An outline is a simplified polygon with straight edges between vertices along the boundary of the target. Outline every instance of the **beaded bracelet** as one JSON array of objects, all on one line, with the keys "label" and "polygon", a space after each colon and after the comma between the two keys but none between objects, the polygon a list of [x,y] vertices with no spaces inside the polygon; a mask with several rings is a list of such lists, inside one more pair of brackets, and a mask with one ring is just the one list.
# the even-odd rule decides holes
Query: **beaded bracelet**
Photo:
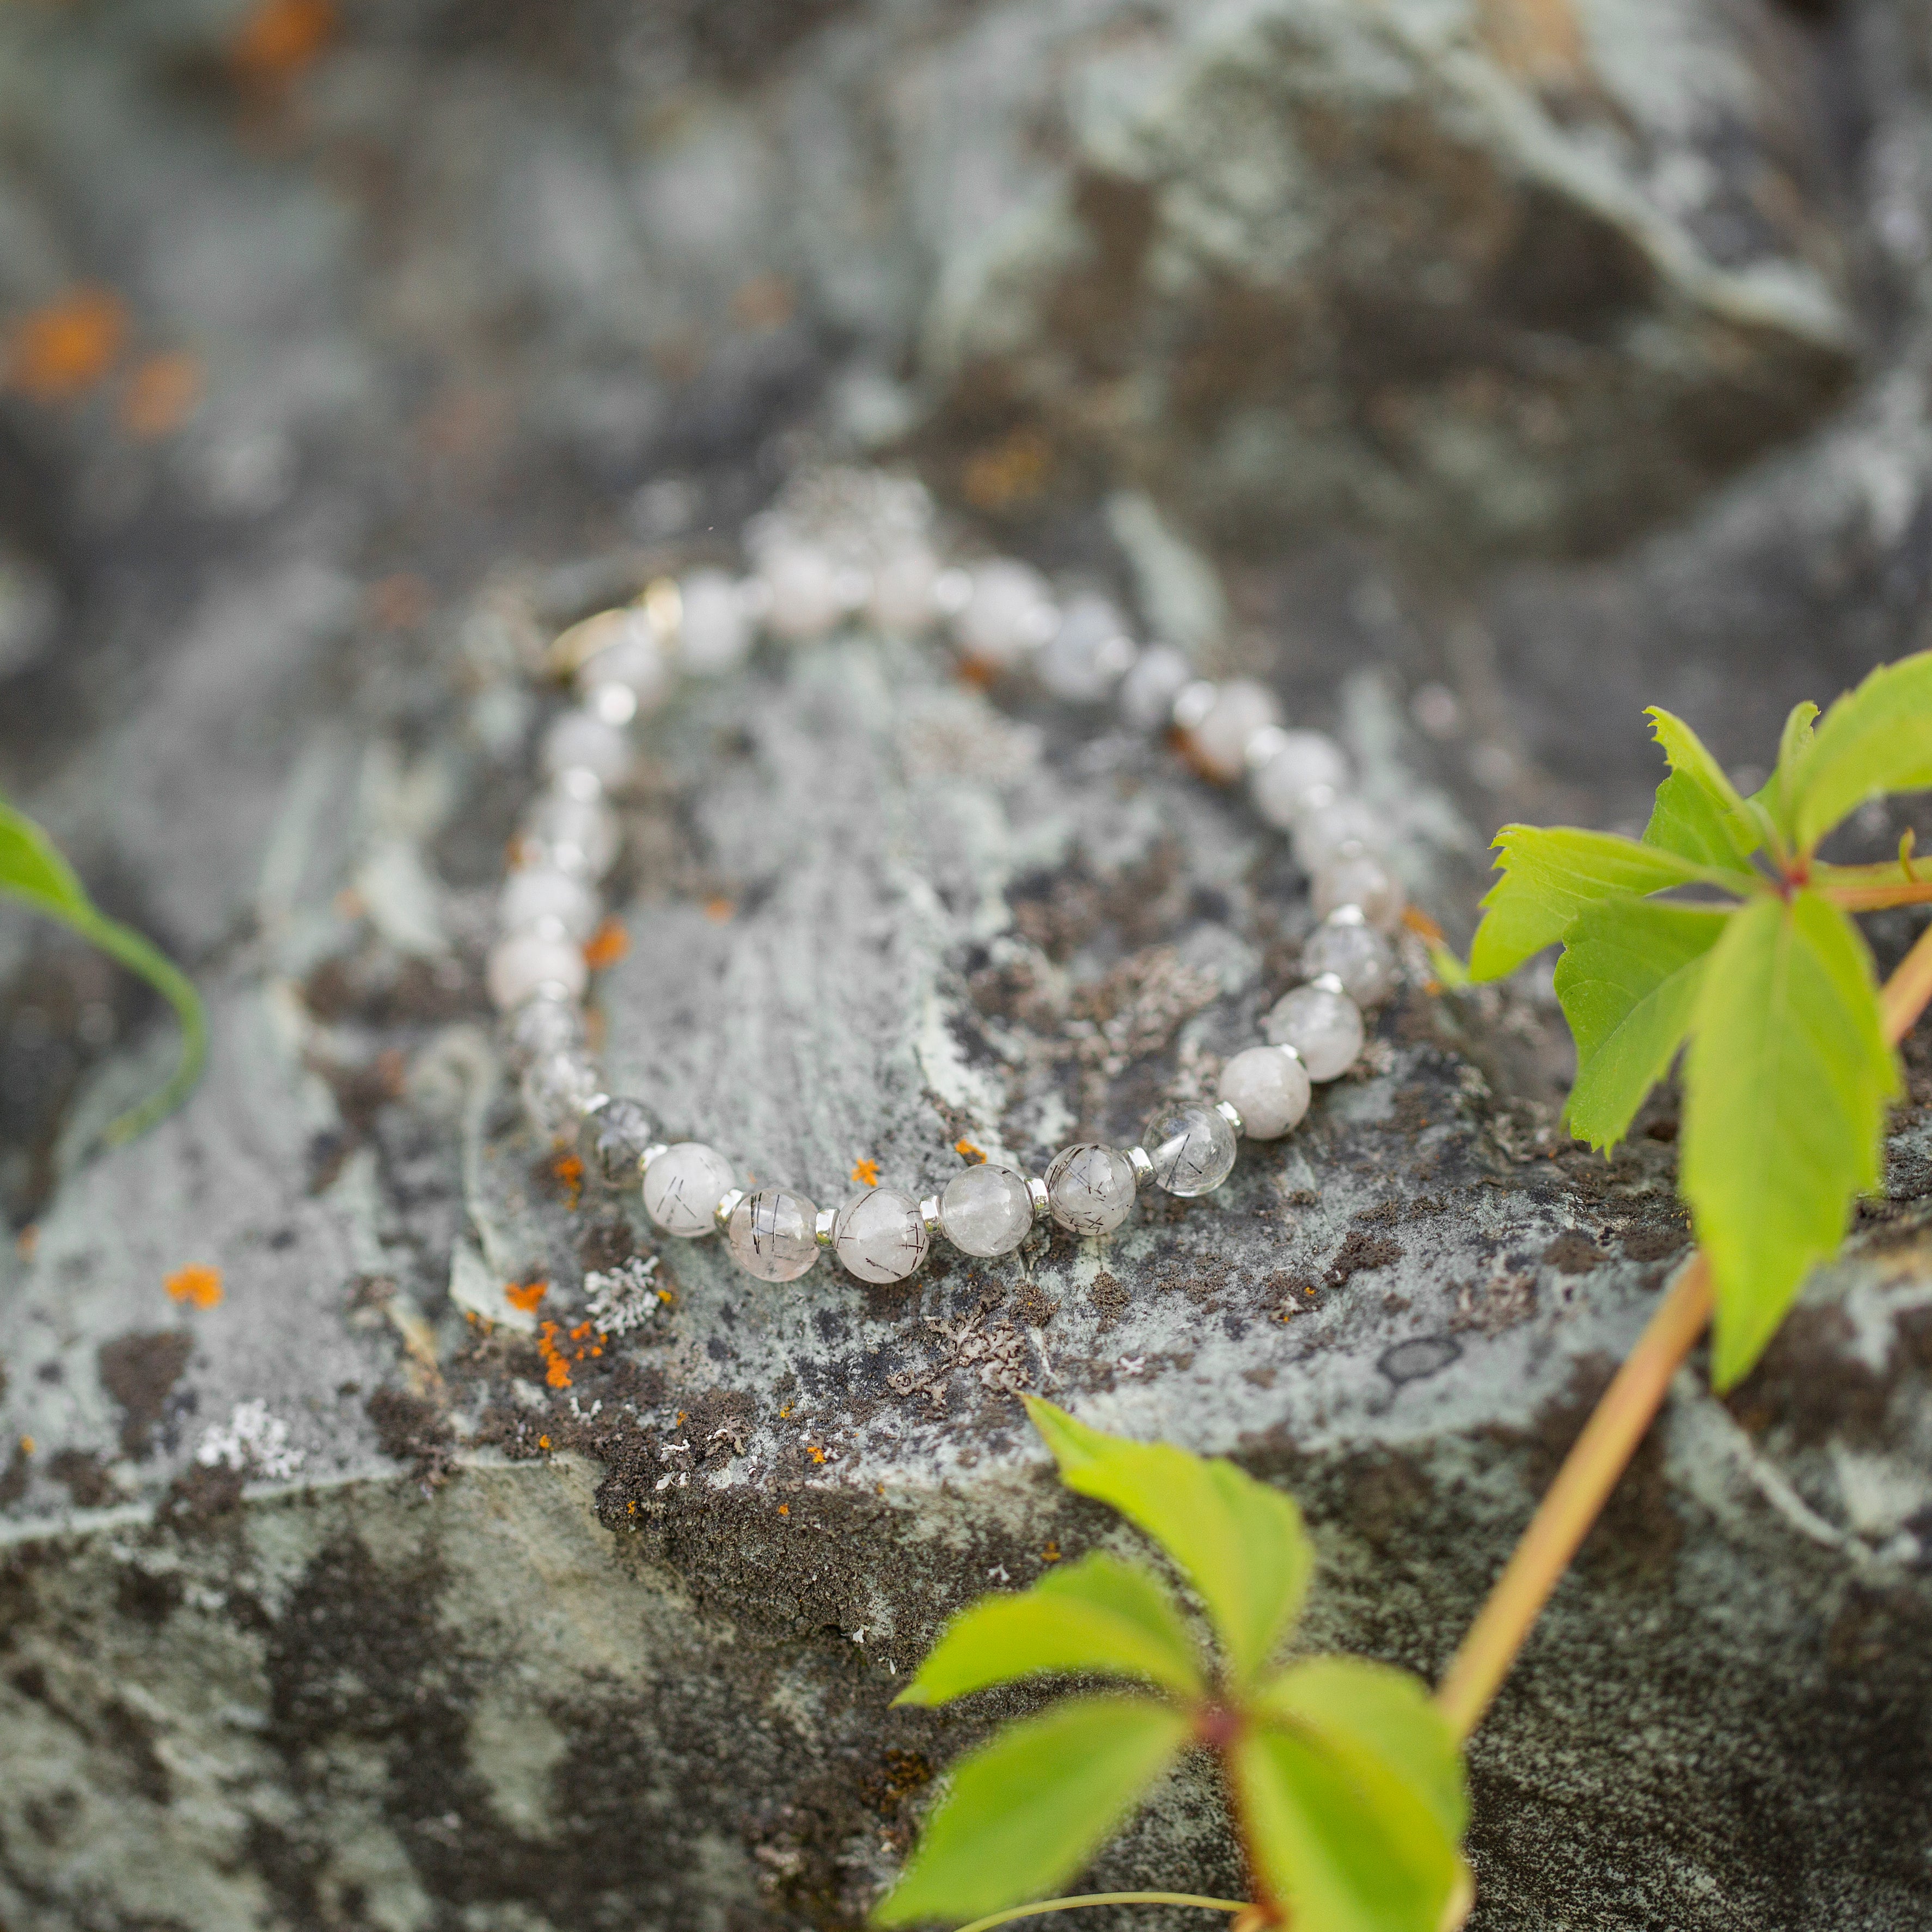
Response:
[{"label": "beaded bracelet", "polygon": [[[1323,734],[1283,728],[1272,693],[1252,681],[1205,682],[1171,645],[1137,645],[1107,601],[1088,593],[1060,602],[1040,572],[1009,557],[946,566],[934,554],[930,505],[920,486],[882,473],[832,471],[802,481],[746,532],[747,575],[704,567],[651,582],[634,603],[576,622],[550,646],[550,668],[572,681],[578,702],[551,721],[541,745],[546,787],[527,813],[501,895],[487,977],[532,1126],[555,1145],[575,1144],[586,1169],[614,1187],[640,1184],[644,1210],[665,1234],[690,1239],[721,1230],[737,1264],[766,1282],[796,1280],[827,1250],[858,1280],[886,1284],[912,1275],[938,1237],[975,1257],[1010,1252],[1044,1215],[1082,1238],[1105,1237],[1122,1225],[1145,1183],[1185,1198],[1209,1192],[1232,1172],[1239,1138],[1279,1138],[1304,1117],[1314,1083],[1334,1080],[1355,1063],[1365,1042],[1364,1012],[1394,990],[1397,968],[1388,939],[1405,911],[1402,890],[1373,846],[1376,821],[1348,788],[1346,755]],[[1222,784],[1244,778],[1258,815],[1289,836],[1322,922],[1303,949],[1305,980],[1265,1016],[1264,1043],[1236,1053],[1222,1069],[1216,1103],[1178,1102],[1156,1110],[1141,1144],[1124,1150],[1088,1142],[1061,1149],[1038,1178],[995,1161],[969,1168],[926,1199],[878,1186],[824,1211],[796,1190],[770,1185],[746,1193],[724,1154],[700,1140],[665,1143],[643,1102],[606,1094],[585,1044],[586,944],[603,916],[598,885],[617,856],[619,826],[605,794],[622,782],[634,760],[631,728],[669,700],[678,674],[718,676],[742,664],[760,632],[782,644],[808,642],[862,615],[889,634],[946,634],[967,668],[980,677],[1030,672],[1052,696],[1088,705],[1112,698],[1129,724],[1152,733],[1168,729],[1196,771]]]}]

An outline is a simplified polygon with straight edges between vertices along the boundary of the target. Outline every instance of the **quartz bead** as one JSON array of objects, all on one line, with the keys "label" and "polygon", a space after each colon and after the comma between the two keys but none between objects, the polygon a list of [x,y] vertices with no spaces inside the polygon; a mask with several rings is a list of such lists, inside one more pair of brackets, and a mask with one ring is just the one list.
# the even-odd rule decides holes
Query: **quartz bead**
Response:
[{"label": "quartz bead", "polygon": [[616,814],[601,799],[580,800],[555,790],[539,799],[526,823],[526,837],[545,855],[549,862],[566,870],[581,870],[592,878],[601,878],[614,862],[620,837]]},{"label": "quartz bead", "polygon": [[597,1070],[580,1053],[565,1051],[542,1055],[525,1068],[520,1084],[520,1096],[526,1117],[540,1137],[553,1144],[567,1142],[576,1138],[585,1108],[599,1091]]},{"label": "quartz bead", "polygon": [[845,1269],[861,1280],[874,1283],[894,1282],[908,1276],[918,1268],[928,1252],[931,1240],[916,1202],[907,1196],[891,1190],[873,1187],[840,1208],[834,1222],[833,1249]]},{"label": "quartz bead", "polygon": [[503,1023],[503,1040],[508,1057],[519,1071],[534,1060],[547,1054],[582,1048],[585,1039],[585,1024],[582,1009],[573,1000],[537,995],[518,1005]]},{"label": "quartz bead", "polygon": [[1303,870],[1312,876],[1354,847],[1373,848],[1380,843],[1383,828],[1380,818],[1359,800],[1352,796],[1323,797],[1318,788],[1296,821],[1292,836],[1294,856]]},{"label": "quartz bead", "polygon": [[1104,598],[1089,593],[1074,598],[1065,608],[1058,629],[1040,651],[1035,668],[1042,684],[1054,697],[1072,704],[1091,704],[1103,700],[1134,661],[1136,651],[1114,607]]},{"label": "quartz bead", "polygon": [[1136,1191],[1133,1168],[1124,1153],[1098,1144],[1078,1144],[1062,1150],[1048,1166],[1046,1177],[1050,1210],[1054,1220],[1069,1231],[1085,1238],[1109,1234],[1123,1222],[1132,1208]]},{"label": "quartz bead", "polygon": [[1220,686],[1206,713],[1186,734],[1189,756],[1205,776],[1220,782],[1233,782],[1245,771],[1246,746],[1256,734],[1276,722],[1280,712],[1274,694],[1262,685],[1249,680],[1235,680]]},{"label": "quartz bead", "polygon": [[1285,831],[1293,829],[1309,794],[1320,787],[1339,794],[1349,781],[1349,764],[1341,748],[1324,734],[1309,730],[1291,730],[1281,733],[1270,755],[1250,775],[1250,793],[1256,812],[1268,823]]},{"label": "quartz bead", "polygon": [[580,998],[588,982],[588,970],[580,946],[566,938],[539,932],[524,932],[501,939],[490,950],[486,965],[486,982],[491,998],[500,1011],[516,1008],[544,987],[556,986],[570,1000]]},{"label": "quartz bead", "polygon": [[1316,930],[1303,946],[1302,971],[1311,978],[1332,973],[1357,1005],[1365,1009],[1380,1004],[1395,989],[1396,962],[1388,942],[1362,920],[1358,908],[1343,907]]},{"label": "quartz bead", "polygon": [[673,1236],[692,1239],[714,1232],[716,1208],[735,1180],[731,1165],[721,1153],[706,1144],[687,1142],[670,1145],[653,1157],[643,1174],[642,1196],[646,1212],[657,1226]]},{"label": "quartz bead", "polygon": [[936,614],[935,590],[940,574],[938,564],[928,550],[921,546],[902,551],[880,565],[874,576],[870,596],[870,614],[874,623],[886,633],[901,636],[915,636],[931,625]]},{"label": "quartz bead", "polygon": [[648,1111],[637,1100],[620,1097],[611,1099],[584,1114],[579,1130],[578,1152],[586,1169],[610,1186],[620,1188],[638,1184],[640,1178],[640,1156],[655,1138],[656,1126]]},{"label": "quartz bead", "polygon": [[597,928],[601,909],[597,896],[581,878],[550,866],[535,866],[517,868],[508,874],[498,899],[498,924],[502,932],[511,934],[529,929],[548,920],[555,920],[568,937],[582,943]]},{"label": "quartz bead", "polygon": [[540,763],[545,775],[552,778],[569,770],[588,770],[607,788],[620,782],[629,771],[634,754],[632,741],[626,731],[586,710],[568,710],[558,715],[544,735]]},{"label": "quartz bead", "polygon": [[1360,1054],[1366,1036],[1360,1012],[1345,993],[1306,985],[1286,994],[1266,1016],[1263,1030],[1271,1045],[1293,1046],[1312,1081],[1333,1080],[1347,1070]]},{"label": "quartz bead", "polygon": [[1217,1096],[1234,1107],[1242,1118],[1245,1135],[1258,1140],[1277,1138],[1297,1125],[1306,1113],[1312,1098],[1309,1073],[1298,1057],[1278,1046],[1258,1046],[1234,1054],[1223,1066]]},{"label": "quartz bead", "polygon": [[736,668],[749,652],[753,628],[737,584],[724,572],[715,569],[698,569],[682,578],[680,586],[679,656],[686,669],[698,676],[718,676]]},{"label": "quartz bead", "polygon": [[1159,1110],[1149,1120],[1143,1141],[1156,1184],[1176,1197],[1190,1198],[1204,1194],[1223,1183],[1233,1168],[1237,1155],[1236,1137],[1227,1120],[1210,1106],[1184,1102]]},{"label": "quartz bead", "polygon": [[763,1188],[740,1201],[730,1215],[726,1232],[728,1246],[738,1264],[758,1279],[770,1282],[790,1281],[806,1273],[819,1256],[814,1227],[818,1210],[808,1198],[786,1189]]},{"label": "quartz bead", "polygon": [[969,659],[994,670],[1008,669],[1051,636],[1058,620],[1047,581],[1029,566],[1010,559],[994,559],[975,566],[970,572],[971,589],[969,599],[954,620],[954,632],[962,653]]},{"label": "quartz bead", "polygon": [[1340,854],[1317,871],[1312,884],[1312,902],[1318,916],[1325,919],[1349,904],[1358,908],[1369,926],[1388,933],[1400,925],[1406,902],[1402,886],[1380,859],[1366,851]]},{"label": "quartz bead", "polygon": [[846,607],[838,566],[831,556],[814,544],[788,542],[768,548],[760,560],[760,571],[771,595],[766,622],[773,634],[789,641],[803,642],[824,635],[832,629],[845,614]]},{"label": "quartz bead", "polygon": [[1018,1246],[1032,1226],[1033,1202],[1024,1177],[1008,1166],[988,1162],[978,1165],[953,1178],[940,1198],[940,1223],[946,1238],[965,1253],[985,1257],[1005,1254]]},{"label": "quartz bead", "polygon": [[1179,693],[1194,680],[1192,666],[1180,652],[1167,645],[1156,645],[1142,650],[1122,680],[1118,698],[1123,716],[1131,727],[1150,733],[1162,730],[1171,721],[1174,703]]}]

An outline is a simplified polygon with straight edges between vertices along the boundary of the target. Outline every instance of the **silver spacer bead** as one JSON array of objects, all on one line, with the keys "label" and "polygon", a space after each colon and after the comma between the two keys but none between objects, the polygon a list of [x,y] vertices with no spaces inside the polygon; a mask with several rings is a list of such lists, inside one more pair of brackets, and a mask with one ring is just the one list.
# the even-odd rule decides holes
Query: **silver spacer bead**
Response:
[{"label": "silver spacer bead", "polygon": [[1339,976],[1331,971],[1320,974],[1307,982],[1316,988],[1336,994],[1345,994],[1346,990]]},{"label": "silver spacer bead", "polygon": [[646,1145],[640,1156],[638,1169],[640,1178],[646,1172],[652,1162],[660,1156],[668,1151],[669,1143],[654,1142]]},{"label": "silver spacer bead", "polygon": [[747,1198],[744,1190],[734,1188],[728,1190],[720,1199],[714,1210],[713,1219],[721,1232],[727,1231],[732,1216],[739,1205]]},{"label": "silver spacer bead", "polygon": [[1244,1134],[1244,1128],[1240,1114],[1231,1102],[1223,1100],[1216,1103],[1214,1111],[1225,1120],[1238,1138]]},{"label": "silver spacer bead", "polygon": [[1154,1169],[1150,1158],[1143,1148],[1137,1144],[1124,1150],[1125,1157],[1133,1172],[1137,1187],[1144,1185],[1154,1178]]},{"label": "silver spacer bead", "polygon": [[1049,1196],[1046,1185],[1043,1180],[1036,1177],[1028,1177],[1026,1184],[1032,1207],[1033,1217],[1036,1222],[1048,1212]]},{"label": "silver spacer bead", "polygon": [[1218,696],[1218,688],[1214,682],[1204,680],[1195,680],[1183,687],[1174,700],[1171,717],[1174,725],[1183,731],[1191,731],[1200,724],[1212,709]]},{"label": "silver spacer bead", "polygon": [[833,1249],[837,1210],[826,1208],[818,1212],[814,1222],[814,1232],[817,1244],[821,1249],[829,1251]]},{"label": "silver spacer bead", "polygon": [[1359,904],[1348,903],[1336,907],[1322,922],[1330,926],[1361,926],[1366,923],[1366,916]]},{"label": "silver spacer bead", "polygon": [[609,1105],[611,1096],[601,1091],[592,1095],[580,1110],[580,1118],[584,1119],[602,1111]]},{"label": "silver spacer bead", "polygon": [[930,1236],[935,1239],[940,1238],[944,1232],[940,1222],[939,1197],[936,1195],[926,1198],[919,1204],[919,1212],[922,1222]]},{"label": "silver spacer bead", "polygon": [[1291,1044],[1283,1042],[1274,1046],[1274,1049],[1298,1064],[1301,1064],[1301,1057],[1297,1049]]}]

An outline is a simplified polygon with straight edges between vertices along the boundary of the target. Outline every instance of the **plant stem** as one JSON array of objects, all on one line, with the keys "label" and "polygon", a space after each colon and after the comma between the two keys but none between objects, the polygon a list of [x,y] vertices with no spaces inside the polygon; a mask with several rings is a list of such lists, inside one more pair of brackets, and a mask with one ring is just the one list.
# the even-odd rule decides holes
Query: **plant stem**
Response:
[{"label": "plant stem", "polygon": [[1874,910],[1932,902],[1932,880],[1861,886],[1824,886],[1820,889],[1824,896],[1843,909],[1854,912]]},{"label": "plant stem", "polygon": [[[1437,1694],[1437,1703],[1460,1739],[1466,1739],[1480,1721],[1558,1580],[1587,1534],[1661,1403],[1672,1376],[1710,1320],[1712,1294],[1708,1260],[1700,1250],[1686,1264],[1598,1405],[1450,1665]],[[1928,926],[1880,992],[1881,1020],[1886,1040],[1895,1046],[1932,1000],[1932,926]]]},{"label": "plant stem", "polygon": [[1087,1906],[1109,1904],[1165,1904],[1196,1906],[1205,1910],[1238,1914],[1250,1910],[1246,1903],[1180,1893],[1151,1891],[1109,1892],[1052,1900],[1010,1909],[976,1920],[960,1929],[960,1932],[991,1932],[991,1929],[1029,1918]]}]

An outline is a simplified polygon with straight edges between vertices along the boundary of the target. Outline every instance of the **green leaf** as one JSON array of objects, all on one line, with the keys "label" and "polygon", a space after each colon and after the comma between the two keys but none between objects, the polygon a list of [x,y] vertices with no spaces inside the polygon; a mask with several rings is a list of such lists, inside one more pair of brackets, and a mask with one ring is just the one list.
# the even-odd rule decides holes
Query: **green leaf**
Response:
[{"label": "green leaf", "polygon": [[1652,706],[1646,714],[1652,719],[1654,735],[1670,762],[1671,772],[1659,787],[1642,841],[1705,865],[1748,872],[1752,854],[1762,842],[1744,803],[1724,772],[1688,725],[1666,711]]},{"label": "green leaf", "polygon": [[1494,844],[1502,878],[1484,900],[1484,916],[1474,935],[1469,964],[1477,980],[1499,978],[1561,937],[1586,907],[1612,895],[1641,895],[1692,883],[1716,882],[1742,892],[1750,882],[1728,872],[1702,865],[1670,850],[1611,834],[1565,827],[1540,828],[1512,824],[1500,829]]},{"label": "green leaf", "polygon": [[1094,1431],[1048,1402],[1032,1396],[1024,1399],[1033,1422],[1054,1454],[1067,1486],[1111,1504],[1159,1542],[1185,1572],[1209,1611],[1236,1685],[1245,1684],[1266,1663],[1300,1608],[1312,1567],[1312,1548],[1293,1499],[1255,1480],[1226,1459],[1204,1460],[1168,1444],[1136,1443]]},{"label": "green leaf", "polygon": [[935,1706],[988,1686],[1048,1672],[1093,1672],[1142,1678],[1187,1697],[1199,1697],[1204,1690],[1195,1646],[1168,1591],[1150,1571],[1104,1552],[1096,1552],[1053,1571],[1026,1592],[984,1598],[953,1618],[898,1703]]},{"label": "green leaf", "polygon": [[1814,736],[1780,754],[1779,775],[1789,814],[1790,836],[1798,850],[1806,853],[1866,800],[1887,794],[1932,788],[1932,652],[1922,652],[1874,670],[1853,690],[1833,703]]},{"label": "green leaf", "polygon": [[1119,1696],[1067,1700],[1036,1718],[1010,1726],[953,1768],[950,1790],[927,1820],[917,1849],[899,1881],[872,1915],[875,1924],[893,1927],[932,1917],[973,1918],[1052,1892],[1084,1866],[1173,1760],[1191,1736],[1190,1720],[1176,1709],[1143,1698]]},{"label": "green leaf", "polygon": [[1444,1829],[1429,1793],[1374,1746],[1372,1724],[1367,1738],[1324,1714],[1327,1722],[1300,1718],[1249,1730],[1234,1746],[1228,1768],[1259,1878],[1298,1932],[1436,1932],[1464,1874],[1454,1833]]},{"label": "green leaf", "polygon": [[1851,920],[1816,892],[1803,890],[1786,902],[1766,897],[1734,913],[1708,957],[1687,1056],[1681,1182],[1713,1270],[1716,1304],[1714,1380],[1721,1390],[1749,1370],[1778,1324],[1812,1264],[1834,1251],[1843,1235],[1855,1194],[1876,1186],[1880,1176],[1884,1104],[1898,1088],[1896,1062],[1882,1034],[1871,958]]},{"label": "green leaf", "polygon": [[1556,968],[1555,988],[1576,1043],[1577,1071],[1566,1110],[1571,1132],[1600,1148],[1622,1140],[1638,1106],[1669,1068],[1690,1028],[1708,955],[1730,914],[1624,896],[1603,901],[1581,915],[1565,934],[1565,950]]},{"label": "green leaf", "polygon": [[39,825],[0,799],[0,896],[10,896],[64,924],[154,987],[172,1005],[182,1025],[182,1043],[175,1072],[157,1092],[109,1125],[105,1137],[111,1144],[128,1141],[165,1117],[184,1100],[200,1077],[206,1052],[206,1019],[202,1003],[192,984],[177,968],[137,932],[103,915],[92,904],[73,869]]}]

